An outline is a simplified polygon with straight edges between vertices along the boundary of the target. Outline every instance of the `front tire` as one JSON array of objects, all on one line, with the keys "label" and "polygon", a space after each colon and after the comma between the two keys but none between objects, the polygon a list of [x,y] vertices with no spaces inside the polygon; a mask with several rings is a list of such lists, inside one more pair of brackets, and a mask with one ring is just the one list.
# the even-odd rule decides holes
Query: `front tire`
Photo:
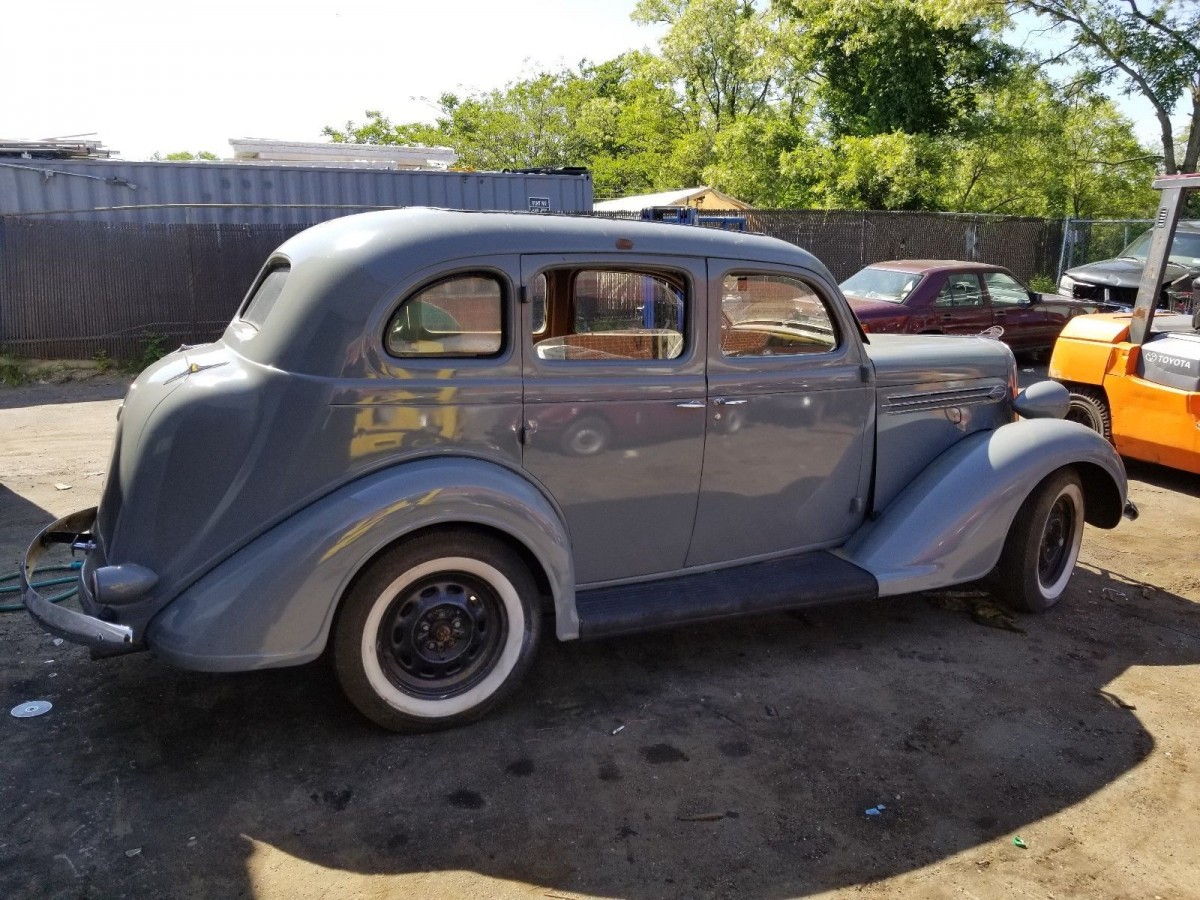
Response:
[{"label": "front tire", "polygon": [[997,592],[1003,600],[1016,609],[1031,612],[1042,612],[1055,605],[1066,590],[1079,554],[1085,521],[1084,499],[1081,481],[1073,469],[1065,468],[1053,473],[1041,482],[1023,503],[1012,524],[995,574]]},{"label": "front tire", "polygon": [[334,664],[337,677],[348,698],[364,715],[385,728],[402,732],[425,731],[463,724],[480,718],[512,692],[531,664],[541,632],[540,602],[535,582],[521,558],[499,539],[467,531],[432,533],[404,541],[372,562],[345,598],[334,636]]}]

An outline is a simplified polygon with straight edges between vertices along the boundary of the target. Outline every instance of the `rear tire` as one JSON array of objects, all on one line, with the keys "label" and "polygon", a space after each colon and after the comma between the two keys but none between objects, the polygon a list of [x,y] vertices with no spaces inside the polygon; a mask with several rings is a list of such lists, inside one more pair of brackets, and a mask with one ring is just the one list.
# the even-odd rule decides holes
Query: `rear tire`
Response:
[{"label": "rear tire", "polygon": [[465,531],[433,533],[404,541],[373,561],[346,597],[336,625],[333,647],[335,672],[347,697],[367,718],[388,729],[402,732],[425,731],[455,726],[478,719],[512,693],[532,662],[541,631],[540,597],[531,573],[517,554],[496,537]]},{"label": "rear tire", "polygon": [[1084,499],[1081,481],[1073,469],[1065,468],[1056,471],[1041,482],[1022,504],[1009,531],[995,574],[997,594],[1014,609],[1030,612],[1043,612],[1056,604],[1066,590],[1079,554],[1085,521]]},{"label": "rear tire", "polygon": [[1070,393],[1070,404],[1065,418],[1070,421],[1075,421],[1090,428],[1112,443],[1111,410],[1104,391],[1096,388],[1079,386],[1072,389]]}]

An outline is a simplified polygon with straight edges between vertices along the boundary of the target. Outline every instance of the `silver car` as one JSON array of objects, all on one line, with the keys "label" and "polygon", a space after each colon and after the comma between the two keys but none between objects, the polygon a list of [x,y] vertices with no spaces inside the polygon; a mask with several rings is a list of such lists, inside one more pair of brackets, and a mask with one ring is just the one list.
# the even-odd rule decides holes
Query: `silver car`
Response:
[{"label": "silver car", "polygon": [[[1066,390],[1047,381],[1018,393],[1013,355],[1002,343],[970,337],[863,335],[829,271],[809,253],[776,239],[675,225],[548,216],[410,209],[347,217],[306,230],[273,253],[220,341],[181,349],[144,371],[126,396],[101,504],[53,523],[34,540],[23,566],[25,603],[42,627],[105,656],[146,649],[185,669],[236,671],[308,663],[329,649],[339,679],[353,704],[387,729],[421,730],[474,720],[509,695],[529,666],[545,624],[562,640],[597,638],[829,602],[872,600],[991,577],[1001,597],[1023,610],[1045,610],[1064,595],[1086,522],[1109,529],[1134,514],[1120,458],[1097,433],[1064,420]],[[58,541],[84,551],[79,610],[52,605],[28,584],[43,549]]]}]

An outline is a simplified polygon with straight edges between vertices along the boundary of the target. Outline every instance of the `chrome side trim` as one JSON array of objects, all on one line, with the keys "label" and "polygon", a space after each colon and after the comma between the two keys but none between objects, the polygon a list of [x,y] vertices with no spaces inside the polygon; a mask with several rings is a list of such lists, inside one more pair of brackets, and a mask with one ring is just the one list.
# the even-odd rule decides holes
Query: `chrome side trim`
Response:
[{"label": "chrome side trim", "polygon": [[[985,403],[1000,402],[1007,393],[1002,386],[990,386],[954,390],[928,391],[889,395],[881,399],[881,411],[886,414],[895,414]],[[1000,396],[997,396],[996,387],[1000,387]]]}]

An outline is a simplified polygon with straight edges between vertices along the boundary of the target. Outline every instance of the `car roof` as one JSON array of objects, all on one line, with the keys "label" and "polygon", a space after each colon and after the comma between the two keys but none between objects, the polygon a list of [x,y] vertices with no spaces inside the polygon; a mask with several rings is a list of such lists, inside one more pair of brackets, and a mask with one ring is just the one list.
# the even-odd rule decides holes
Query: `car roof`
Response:
[{"label": "car roof", "polygon": [[271,256],[267,266],[285,263],[291,268],[280,300],[253,338],[240,339],[240,352],[255,361],[292,371],[324,375],[339,374],[361,345],[363,330],[380,304],[393,302],[402,287],[452,271],[497,265],[495,261],[516,256],[538,256],[561,262],[573,255],[592,256],[618,268],[626,254],[632,266],[678,259],[726,258],[746,264],[784,265],[808,270],[832,284],[837,282],[817,258],[793,244],[767,236],[682,225],[611,218],[511,212],[480,212],[414,207],[341,217],[309,228],[284,242]]},{"label": "car roof", "polygon": [[973,272],[988,271],[1009,272],[1005,267],[988,263],[953,260],[911,259],[874,262],[864,268],[925,274],[954,271],[969,271]]},{"label": "car roof", "polygon": [[692,226],[603,217],[515,212],[484,212],[414,207],[341,217],[310,228],[287,241],[278,251],[296,263],[313,258],[351,267],[385,265],[392,257],[406,276],[412,270],[414,261],[438,262],[477,256],[504,254],[605,253],[628,252],[636,255],[725,257],[802,266],[830,276],[818,258],[791,243],[763,235]]}]

